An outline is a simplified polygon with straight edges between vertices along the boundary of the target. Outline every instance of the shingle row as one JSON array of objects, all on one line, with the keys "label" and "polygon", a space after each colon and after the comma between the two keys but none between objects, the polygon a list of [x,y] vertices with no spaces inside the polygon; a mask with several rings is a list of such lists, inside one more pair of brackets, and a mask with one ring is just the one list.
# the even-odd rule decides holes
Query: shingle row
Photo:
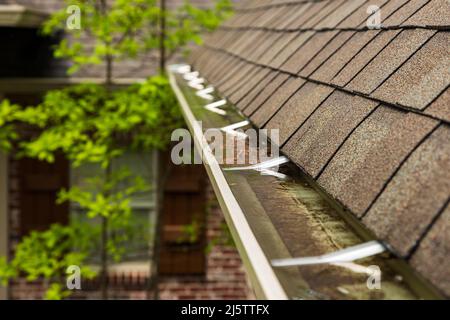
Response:
[{"label": "shingle row", "polygon": [[[450,25],[448,17],[448,10],[446,0],[399,0],[395,1],[381,0],[323,0],[321,1],[296,1],[279,2],[276,6],[272,4],[264,7],[261,2],[253,11],[249,9],[238,11],[235,18],[225,23],[221,28],[228,29],[267,29],[280,31],[313,29],[317,30],[336,29],[364,29],[369,27],[366,22],[375,21],[374,18],[379,16],[381,20],[381,28],[423,27],[434,28],[448,28]],[[371,5],[375,9],[368,9]],[[376,12],[376,8],[381,9]]]}]

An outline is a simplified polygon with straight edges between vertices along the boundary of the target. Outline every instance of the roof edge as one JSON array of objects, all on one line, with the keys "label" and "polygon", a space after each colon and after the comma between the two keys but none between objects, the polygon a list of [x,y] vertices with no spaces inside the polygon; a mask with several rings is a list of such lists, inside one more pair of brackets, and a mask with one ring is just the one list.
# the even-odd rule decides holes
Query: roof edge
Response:
[{"label": "roof edge", "polygon": [[[319,231],[307,223],[294,225],[293,217],[320,215],[323,213],[305,210],[300,194],[305,183],[313,187],[307,190],[306,201],[312,194],[328,203],[336,214],[332,223],[341,220],[339,231],[344,233],[341,238],[353,238],[353,244],[349,242],[339,243],[337,247],[345,248],[367,241],[376,240],[375,236],[357,219],[329,197],[310,176],[306,174],[297,166],[292,165],[294,172],[292,176],[299,175],[298,179],[286,188],[282,188],[272,180],[253,176],[228,174],[231,171],[222,171],[225,167],[218,164],[205,140],[202,129],[194,124],[202,120],[205,128],[219,128],[244,119],[234,106],[228,103],[223,108],[228,114],[222,117],[205,110],[204,105],[197,92],[174,71],[174,67],[168,67],[169,78],[182,108],[183,114],[199,151],[204,154],[206,149],[208,156],[206,168],[234,239],[237,243],[238,249],[260,298],[267,298],[267,288],[278,281],[290,298],[312,299],[321,297],[320,291],[309,297],[308,280],[304,278],[298,268],[291,269],[280,276],[279,272],[273,269],[268,261],[278,258],[295,258],[290,254],[305,255],[304,249],[308,246],[317,248],[308,251],[308,254],[319,256],[324,252],[316,249],[322,245],[319,240],[308,243],[312,238],[305,239],[305,234],[314,234]],[[406,262],[391,252],[390,256],[376,257],[370,261],[383,266],[383,274],[399,275],[403,284],[420,299],[444,298],[431,284],[420,275]],[[265,263],[264,273],[255,265],[254,250],[248,250],[257,245],[259,258]],[[288,219],[290,226],[281,227],[276,219],[283,219],[283,215],[290,215]],[[306,240],[302,249],[292,254],[291,249],[298,246],[297,240]],[[258,281],[265,278],[266,272],[273,281],[265,286]],[[337,286],[339,275],[330,277],[330,287]],[[319,228],[325,239],[329,236],[329,231],[323,225]],[[294,282],[296,287],[294,296],[289,288]],[[271,208],[278,208],[278,215],[271,212]],[[325,246],[325,250],[336,250],[336,247]],[[251,246],[248,242],[248,229],[251,234]],[[304,233],[299,239],[292,233]],[[321,218],[328,219],[326,211]],[[206,80],[202,86],[208,87]],[[241,230],[244,224],[247,231]],[[290,203],[284,205],[283,199]],[[303,293],[298,294],[300,286]],[[213,98],[221,99],[219,95]],[[288,273],[287,278],[283,278]]]}]

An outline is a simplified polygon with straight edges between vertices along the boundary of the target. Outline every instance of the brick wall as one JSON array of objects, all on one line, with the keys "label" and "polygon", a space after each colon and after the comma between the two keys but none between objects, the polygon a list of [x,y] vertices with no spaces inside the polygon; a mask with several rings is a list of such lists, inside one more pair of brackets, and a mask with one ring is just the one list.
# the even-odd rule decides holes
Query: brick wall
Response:
[{"label": "brick wall", "polygon": [[[212,247],[207,256],[207,273],[205,277],[175,278],[170,278],[164,279],[160,285],[161,299],[212,299],[216,300],[237,299],[253,299],[253,294],[248,284],[246,275],[240,258],[235,248],[225,245],[219,244]],[[222,226],[225,222],[223,216],[211,187],[209,187],[208,194],[212,200],[207,220],[207,236],[208,242],[226,238]]]}]

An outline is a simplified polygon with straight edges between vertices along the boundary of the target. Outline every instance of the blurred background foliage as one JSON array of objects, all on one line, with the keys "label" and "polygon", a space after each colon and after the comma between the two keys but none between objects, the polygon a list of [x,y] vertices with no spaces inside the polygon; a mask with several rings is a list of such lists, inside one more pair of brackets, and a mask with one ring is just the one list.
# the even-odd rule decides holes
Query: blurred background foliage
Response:
[{"label": "blurred background foliage", "polygon": [[[61,190],[57,201],[76,203],[85,213],[84,218],[74,219],[67,225],[54,225],[46,231],[36,231],[22,238],[11,260],[0,258],[0,280],[4,282],[23,276],[29,280],[44,279],[48,284],[47,299],[63,299],[71,294],[65,287],[66,268],[72,265],[82,266],[82,275],[86,278],[94,277],[96,273],[85,264],[95,255],[101,264],[102,297],[107,298],[106,276],[110,260],[120,261],[126,249],[123,245],[140,225],[135,222],[129,201],[134,195],[152,187],[125,167],[112,170],[112,161],[129,151],[140,152],[168,147],[171,131],[184,125],[176,100],[163,70],[144,81],[119,90],[112,89],[114,67],[116,62],[126,59],[137,59],[145,53],[159,49],[160,67],[176,53],[186,50],[190,43],[200,43],[205,32],[211,31],[232,14],[232,2],[228,0],[217,0],[209,8],[199,8],[187,2],[174,9],[166,9],[165,1],[147,0],[66,0],[62,9],[52,14],[40,32],[46,36],[65,31],[66,37],[55,47],[54,56],[70,61],[69,75],[75,72],[83,66],[102,65],[105,69],[104,84],[82,84],[48,92],[40,104],[32,106],[19,106],[6,100],[0,101],[0,150],[24,157],[33,158],[52,163],[57,154],[64,154],[74,167],[90,164],[99,164],[101,169],[98,174],[84,183],[84,188],[74,186],[68,190]],[[68,15],[66,9],[72,5],[79,6],[81,15],[81,29],[66,30]],[[31,128],[39,134],[22,135],[23,128]],[[95,220],[101,219],[101,223],[90,223]]]}]

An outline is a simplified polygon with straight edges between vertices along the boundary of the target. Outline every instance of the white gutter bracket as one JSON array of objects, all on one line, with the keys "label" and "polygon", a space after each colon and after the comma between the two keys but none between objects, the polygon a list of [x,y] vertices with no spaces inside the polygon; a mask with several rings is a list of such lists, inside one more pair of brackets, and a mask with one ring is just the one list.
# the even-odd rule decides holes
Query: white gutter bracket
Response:
[{"label": "white gutter bracket", "polygon": [[283,164],[289,163],[290,161],[287,157],[283,156],[280,157],[272,159],[256,164],[248,166],[242,167],[238,167],[226,168],[223,170],[228,171],[242,171],[251,170],[262,171],[277,167]]},{"label": "white gutter bracket", "polygon": [[197,71],[192,71],[194,72],[185,73],[183,77],[186,81],[191,81],[198,78],[199,74],[199,72]]},{"label": "white gutter bracket", "polygon": [[201,90],[204,89],[204,85],[202,84],[206,81],[202,78],[196,78],[188,82],[188,85],[192,88],[197,90]]},{"label": "white gutter bracket", "polygon": [[212,101],[215,98],[210,94],[213,93],[215,91],[214,87],[210,86],[206,88],[198,91],[197,90],[196,95],[206,100]]},{"label": "white gutter bracket", "polygon": [[261,175],[267,175],[274,176],[278,178],[283,180],[288,179],[286,175],[278,172],[277,170],[279,166],[290,162],[288,158],[284,156],[279,157],[265,161],[258,164],[242,167],[238,167],[224,168],[224,171],[244,171],[253,170],[261,172]]},{"label": "white gutter bracket", "polygon": [[218,114],[222,115],[226,115],[228,113],[224,110],[218,108],[224,106],[227,104],[227,101],[224,99],[217,101],[209,104],[204,107],[205,109]]},{"label": "white gutter bracket", "polygon": [[283,267],[302,266],[311,265],[330,264],[350,262],[380,254],[386,251],[385,246],[381,243],[377,241],[371,241],[355,246],[351,247],[331,253],[319,256],[313,257],[308,257],[289,259],[284,259],[272,260],[272,267]]},{"label": "white gutter bracket", "polygon": [[242,137],[243,138],[247,138],[247,134],[237,131],[236,130],[244,127],[250,124],[250,122],[246,120],[246,121],[239,122],[225,127],[221,128],[222,131],[226,133]]},{"label": "white gutter bracket", "polygon": [[171,67],[171,71],[172,70],[177,73],[182,74],[186,74],[191,72],[192,70],[190,65],[184,64],[180,64],[182,65],[175,65]]}]

